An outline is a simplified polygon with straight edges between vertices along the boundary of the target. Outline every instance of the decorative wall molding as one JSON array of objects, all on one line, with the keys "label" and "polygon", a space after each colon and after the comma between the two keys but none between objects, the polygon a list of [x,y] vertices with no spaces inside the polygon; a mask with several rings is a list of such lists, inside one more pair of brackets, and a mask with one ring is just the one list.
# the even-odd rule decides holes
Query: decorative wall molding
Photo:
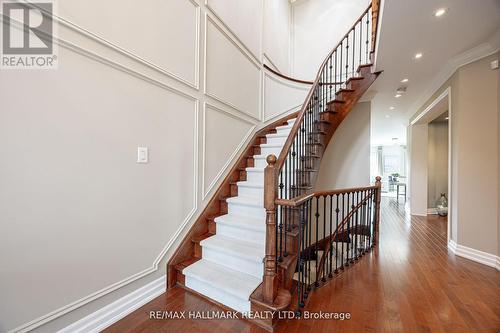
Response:
[{"label": "decorative wall molding", "polygon": [[98,333],[139,308],[162,294],[166,291],[166,276],[164,275],[142,287],[111,303],[83,318],[72,324],[58,331],[58,333]]},{"label": "decorative wall molding", "polygon": [[[212,104],[205,102],[203,109],[203,132],[202,155],[202,161],[203,165],[202,170],[202,200],[204,200],[214,187],[221,179],[226,173],[227,169],[232,165],[241,152],[242,148],[244,148],[252,134],[253,134],[256,127],[256,124],[245,119],[228,111],[219,108]],[[207,107],[208,107],[218,112],[228,115],[234,119],[250,124],[251,126],[231,155],[228,158],[226,162],[221,169],[207,187],[205,183],[206,155],[206,119]]]},{"label": "decorative wall molding", "polygon": [[[69,20],[55,14],[51,14],[54,21],[61,25],[66,27],[77,33],[127,57],[133,60],[171,78],[194,89],[199,90],[199,63],[200,17],[200,6],[195,0],[185,0],[192,4],[195,8],[196,12],[196,26],[195,55],[195,81],[191,82],[162,67],[157,65],[150,61],[132,52],[127,50],[97,34],[86,29]],[[22,0],[14,0],[14,1],[26,4],[41,11],[42,12],[48,14],[47,11],[33,3]],[[54,36],[55,39],[60,39],[59,36]]]},{"label": "decorative wall molding", "polygon": [[[193,152],[194,156],[193,161],[193,207],[188,213],[155,260],[151,266],[143,270],[93,293],[61,307],[44,315],[13,329],[8,333],[21,333],[28,332],[66,314],[91,302],[127,285],[152,273],[158,270],[160,262],[181,233],[194,216],[198,208],[198,161],[199,151],[198,147],[199,135],[199,101],[190,96],[179,92],[180,95],[195,101],[194,106],[194,125]],[[176,90],[171,91],[176,93]]]},{"label": "decorative wall molding", "polygon": [[495,268],[500,271],[500,257],[495,255],[468,247],[458,244],[454,241],[450,239],[448,246],[449,250],[456,255],[479,263],[485,265]]},{"label": "decorative wall molding", "polygon": [[266,122],[292,112],[297,111],[302,107],[303,103],[294,106],[288,109],[284,110],[278,114],[270,116],[267,115],[265,106],[266,96],[266,82],[265,84],[267,78],[279,84],[292,89],[301,90],[305,92],[304,101],[310,89],[310,85],[306,84],[302,84],[294,82],[291,82],[285,79],[269,74],[262,70],[263,75],[262,84],[262,106],[261,104],[263,122]]},{"label": "decorative wall molding", "polygon": [[[250,57],[252,58],[252,61],[256,62],[260,66],[262,62],[259,56],[254,53],[237,35],[229,26],[216,12],[212,6],[210,5],[209,0],[205,0],[204,3],[206,9],[208,9],[211,14],[219,21],[221,26],[222,26],[233,36],[233,40],[242,46],[237,46]],[[259,40],[260,47],[260,51],[262,54],[262,38],[260,35],[260,42]],[[261,33],[263,29],[263,22],[261,22]]]},{"label": "decorative wall molding", "polygon": [[[210,21],[216,29],[234,46],[239,50],[244,57],[260,72],[262,72],[261,67],[261,63],[252,56],[235,36],[231,36],[232,34],[229,29],[224,27],[222,21],[220,24],[216,21],[217,17],[212,17],[207,12],[205,15],[205,26],[204,30],[205,32],[204,39],[205,41],[203,50],[204,54],[203,59],[204,63],[203,68],[204,68],[203,79],[203,93],[213,99],[231,108],[247,115],[258,121],[262,121],[259,118],[242,110],[238,107],[223,98],[212,93],[209,93],[207,89],[207,64],[208,26]],[[262,85],[262,79],[259,79],[259,91],[261,91]],[[261,110],[259,110],[259,117],[261,114]],[[258,97],[262,100],[261,96]],[[227,29],[228,32],[224,31]]]}]

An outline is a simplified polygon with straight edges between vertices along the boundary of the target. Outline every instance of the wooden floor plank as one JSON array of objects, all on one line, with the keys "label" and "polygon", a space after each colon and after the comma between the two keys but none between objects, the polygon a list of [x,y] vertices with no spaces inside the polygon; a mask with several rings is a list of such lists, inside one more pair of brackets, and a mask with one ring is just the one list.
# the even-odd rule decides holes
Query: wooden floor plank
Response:
[{"label": "wooden floor plank", "polygon": [[[446,219],[436,216],[423,217],[409,216],[402,205],[391,198],[383,198],[379,247],[343,271],[317,290],[311,293],[306,307],[307,311],[349,312],[352,319],[343,321],[329,320],[289,320],[281,322],[276,331],[289,333],[320,332],[500,332],[500,272],[494,269],[454,255],[447,250]],[[172,289],[108,328],[104,332],[176,332],[243,332],[256,333],[265,331],[247,321],[235,319],[217,320],[182,320],[178,319],[160,320],[149,320],[149,311],[220,311],[219,307],[178,287]]]}]

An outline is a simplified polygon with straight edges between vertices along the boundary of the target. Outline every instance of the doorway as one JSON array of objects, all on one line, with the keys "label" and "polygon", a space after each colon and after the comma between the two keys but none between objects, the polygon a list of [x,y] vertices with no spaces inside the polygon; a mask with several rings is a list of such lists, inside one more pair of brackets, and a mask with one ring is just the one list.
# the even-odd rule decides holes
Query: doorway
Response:
[{"label": "doorway", "polygon": [[[451,187],[451,128],[452,115],[451,104],[451,89],[449,87],[440,95],[410,123],[409,132],[410,151],[409,156],[409,205],[411,214],[421,216],[433,215],[437,213],[441,202],[446,199],[447,236],[449,241],[452,230],[452,213],[450,207],[452,194]],[[444,209],[439,210],[444,213]]]}]

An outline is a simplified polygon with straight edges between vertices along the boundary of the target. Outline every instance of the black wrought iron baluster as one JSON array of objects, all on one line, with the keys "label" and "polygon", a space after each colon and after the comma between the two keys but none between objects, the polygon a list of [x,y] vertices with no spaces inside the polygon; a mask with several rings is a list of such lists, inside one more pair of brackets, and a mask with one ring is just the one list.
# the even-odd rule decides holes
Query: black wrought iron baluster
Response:
[{"label": "black wrought iron baluster", "polygon": [[339,262],[338,254],[339,230],[339,211],[340,213],[339,204],[339,194],[336,194],[336,210],[335,208],[336,215],[335,234],[335,240],[334,238],[335,244],[335,274],[338,274],[338,260]]},{"label": "black wrought iron baluster", "polygon": [[[355,253],[354,260],[358,260],[359,254],[358,246],[359,230],[359,224],[360,212],[359,208],[356,208],[355,225],[355,235],[354,233],[355,240],[354,245]],[[356,190],[356,207],[358,207],[360,202],[360,192]]]},{"label": "black wrought iron baluster", "polygon": [[346,82],[349,76],[349,34],[347,34],[346,39],[346,50],[345,73],[345,80]]},{"label": "black wrought iron baluster", "polygon": [[358,22],[360,30],[359,31],[359,65],[363,64],[362,63],[362,46],[363,26],[362,17]]},{"label": "black wrought iron baluster", "polygon": [[330,258],[329,265],[329,275],[328,273],[329,278],[332,278],[332,273],[333,265],[332,261],[333,255],[333,235],[334,231],[332,230],[333,216],[333,195],[330,195],[330,208],[329,213],[330,211],[329,220],[329,231],[330,229],[329,236],[329,260]]},{"label": "black wrought iron baluster", "polygon": [[354,28],[352,30],[353,35],[352,40],[352,73],[354,73],[350,76],[354,76],[355,70],[355,52],[356,38],[355,40],[356,34],[356,26],[354,26]]},{"label": "black wrought iron baluster", "polygon": [[304,270],[304,259],[303,255],[305,240],[304,241],[305,222],[306,224],[305,217],[305,207],[303,204],[299,206],[299,220],[300,218],[299,225],[299,239],[298,267],[298,283],[297,287],[298,297],[298,308],[296,314],[299,317],[301,313],[300,312],[304,305],[304,292],[305,288],[304,284],[305,280],[304,279],[305,275]]},{"label": "black wrought iron baluster", "polygon": [[351,206],[350,208],[351,202],[351,192],[347,193],[347,203],[346,207],[347,209],[346,215],[347,213],[347,242],[348,240],[347,246],[346,261],[345,266],[349,266],[350,262],[350,257],[352,244],[351,237]]},{"label": "black wrought iron baluster", "polygon": [[[315,268],[317,273],[318,267],[318,251],[319,231],[319,225],[318,227],[319,221],[319,217],[320,215],[318,211],[319,207],[319,197],[316,197],[316,203],[315,201],[316,206],[315,211],[315,241],[314,245],[315,261]],[[318,287],[319,285],[318,280],[318,276],[315,276],[315,286]]]},{"label": "black wrought iron baluster", "polygon": [[344,247],[345,239],[345,234],[346,230],[345,223],[345,193],[343,193],[342,196],[342,209],[341,214],[342,212],[341,228],[342,232],[341,233],[341,265],[340,269],[344,270],[344,259],[345,251]]},{"label": "black wrought iron baluster", "polygon": [[342,82],[344,81],[343,76],[343,44],[343,40],[340,45],[341,50],[340,55],[340,62],[339,71],[340,76],[339,80]]},{"label": "black wrought iron baluster", "polygon": [[313,223],[312,222],[312,198],[308,200],[308,236],[307,249],[308,256],[307,275],[308,279],[306,297],[311,289],[311,243],[312,238],[311,236],[312,232],[311,228]]},{"label": "black wrought iron baluster", "polygon": [[[323,222],[323,235],[322,239],[327,239],[326,232],[326,196],[322,196],[323,198],[323,214],[322,218]],[[328,267],[324,264],[326,263],[327,254],[325,253],[323,253],[323,258],[324,256],[325,260],[323,260],[322,274],[323,272],[322,278],[322,282],[326,282],[325,271],[326,271],[325,267]],[[326,247],[323,247],[323,250],[326,250]]]},{"label": "black wrought iron baluster", "polygon": [[369,10],[366,15],[366,43],[365,41],[366,47],[366,63],[368,63],[370,62],[369,55],[369,48],[370,50],[369,43],[369,37],[370,33],[369,24]]}]

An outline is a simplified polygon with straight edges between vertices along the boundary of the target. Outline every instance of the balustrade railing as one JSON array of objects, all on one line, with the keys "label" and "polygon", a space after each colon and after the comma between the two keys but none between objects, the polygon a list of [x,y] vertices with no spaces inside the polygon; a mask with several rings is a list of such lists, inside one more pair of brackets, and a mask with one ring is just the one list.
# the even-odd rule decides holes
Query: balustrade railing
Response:
[{"label": "balustrade railing", "polygon": [[[297,294],[297,314],[299,315],[311,290],[352,264],[373,247],[377,242],[381,186],[380,177],[377,177],[376,185],[368,187],[312,193],[292,199],[276,199],[276,208],[282,215],[282,221],[287,221],[289,225],[298,226],[299,238],[296,272],[294,278],[296,282]],[[287,255],[287,239],[282,237],[284,233],[283,227],[279,221],[276,225],[276,234],[280,237],[276,242],[276,260],[280,263]]]},{"label": "balustrade railing", "polygon": [[[378,0],[374,0],[326,58],[320,67],[317,75],[279,156],[270,155],[267,159],[268,165],[265,172],[264,201],[266,212],[266,255],[264,261],[263,294],[264,301],[271,304],[277,295],[278,284],[276,280],[277,264],[288,256],[288,243],[289,233],[299,226],[301,234],[300,246],[317,244],[321,235],[330,238],[341,237],[335,233],[337,229],[314,229],[314,233],[309,233],[308,229],[303,229],[301,214],[305,214],[321,208],[314,204],[314,200],[320,201],[318,196],[315,200],[307,195],[313,189],[323,151],[323,138],[326,134],[326,130],[328,115],[337,112],[335,104],[344,102],[334,99],[338,92],[347,88],[350,80],[357,79],[359,66],[371,63],[375,49],[378,8]],[[362,206],[348,210],[345,201],[341,201],[341,206],[334,206],[345,214],[339,224],[344,227],[351,226],[352,221],[351,210],[355,210],[358,218],[363,213],[362,226],[370,236],[363,236],[363,249],[374,244],[376,232],[372,216],[377,215],[371,200],[381,191],[375,187],[357,191],[358,197],[354,198],[349,194],[340,195],[332,194],[331,200],[349,198],[350,203],[354,202]],[[322,259],[322,270],[314,274],[331,274],[330,266],[325,269],[324,265],[335,263],[344,255],[327,249],[323,252],[335,257]],[[306,268],[300,265],[298,273],[303,275],[299,283],[302,300],[311,285],[305,282],[304,277],[311,278],[310,267]],[[350,245],[349,259],[358,257],[358,249]],[[290,206],[290,202],[296,202],[296,198],[308,197],[300,205]],[[311,226],[315,224],[306,218],[305,226]],[[325,227],[330,227],[329,221],[324,220]],[[350,232],[341,234],[352,238]],[[350,216],[348,222],[344,221],[346,216]],[[300,252],[303,261],[305,253]],[[332,208],[323,205],[322,209]],[[307,232],[308,239],[303,238]],[[356,242],[361,240],[356,236]],[[367,207],[371,209],[368,214]]]}]

